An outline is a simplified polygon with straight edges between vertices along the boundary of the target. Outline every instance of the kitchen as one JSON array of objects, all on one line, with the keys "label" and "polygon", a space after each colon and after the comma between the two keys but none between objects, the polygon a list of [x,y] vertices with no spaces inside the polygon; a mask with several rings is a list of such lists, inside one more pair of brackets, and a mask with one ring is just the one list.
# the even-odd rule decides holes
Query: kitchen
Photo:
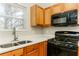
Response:
[{"label": "kitchen", "polygon": [[[0,32],[0,56],[63,56],[61,55],[68,56],[78,56],[79,54],[78,42],[78,38],[74,40],[74,38],[79,37],[75,35],[78,34],[79,28],[78,24],[79,24],[78,16],[79,4],[77,3],[53,3],[55,4],[49,3],[37,3],[39,4],[29,3],[19,4],[15,3],[9,4],[5,3],[7,4],[0,4],[1,13],[0,17],[1,15],[1,23],[0,21],[1,26],[0,27],[1,27]],[[57,47],[53,48],[49,47],[50,43],[55,43],[60,44],[58,40],[57,42],[57,38],[59,41],[58,37],[59,38],[65,37],[64,38],[63,42],[65,39],[66,38],[70,39],[70,41],[68,42],[64,42],[67,43],[71,46],[67,46],[69,47],[73,46],[69,44],[73,43],[71,39],[72,37],[74,42],[74,46],[76,46],[76,52],[73,52],[73,49],[69,48],[68,50],[68,48],[58,49],[61,47],[57,48],[59,47],[56,45]],[[61,36],[63,35],[65,34],[69,34],[69,36]],[[54,52],[55,50],[56,49],[57,49],[56,51],[58,52]],[[54,42],[49,42],[52,40]],[[62,34],[60,37],[60,35],[57,34]],[[70,35],[74,35],[75,36],[70,36]],[[60,52],[59,54],[59,50],[60,51],[62,52]],[[65,47],[64,43],[62,43],[64,45]],[[61,50],[63,50],[65,51],[62,51]],[[6,6],[6,10],[5,8]],[[10,12],[7,12],[8,11]],[[9,21],[6,21],[7,20]],[[3,24],[4,23],[6,24]],[[60,32],[57,32],[58,31]]]}]

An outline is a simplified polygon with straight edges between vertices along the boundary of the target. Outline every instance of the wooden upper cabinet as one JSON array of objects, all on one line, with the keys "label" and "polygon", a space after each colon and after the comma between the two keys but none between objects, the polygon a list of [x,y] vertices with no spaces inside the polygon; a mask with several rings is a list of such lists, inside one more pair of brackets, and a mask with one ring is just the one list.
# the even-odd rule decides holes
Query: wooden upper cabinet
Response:
[{"label": "wooden upper cabinet", "polygon": [[63,12],[63,7],[64,9],[63,4],[64,3],[61,3],[57,4],[53,6],[51,6],[52,10],[52,14],[55,14]]},{"label": "wooden upper cabinet", "polygon": [[35,17],[37,17],[36,21],[38,26],[43,26],[44,24],[44,9],[39,6],[37,6],[37,16]]},{"label": "wooden upper cabinet", "polygon": [[31,26],[37,26],[36,19],[37,14],[36,13],[37,5],[33,5],[30,10],[31,15],[30,13],[31,19]]},{"label": "wooden upper cabinet", "polygon": [[77,3],[77,8],[79,12],[79,3]]},{"label": "wooden upper cabinet", "polygon": [[63,6],[64,10],[62,11],[67,11],[75,9],[77,9],[77,3],[64,3],[64,8]]},{"label": "wooden upper cabinet", "polygon": [[44,24],[46,26],[50,26],[51,24],[51,16],[52,12],[51,8],[46,8],[45,11],[45,15],[44,13],[45,17]]},{"label": "wooden upper cabinet", "polygon": [[37,5],[33,5],[31,8],[31,26],[40,26],[44,25],[44,9],[41,7]]},{"label": "wooden upper cabinet", "polygon": [[31,8],[31,26],[39,26],[44,27],[52,25],[51,24],[51,9],[50,8],[44,9],[41,7],[37,5],[33,5]]}]

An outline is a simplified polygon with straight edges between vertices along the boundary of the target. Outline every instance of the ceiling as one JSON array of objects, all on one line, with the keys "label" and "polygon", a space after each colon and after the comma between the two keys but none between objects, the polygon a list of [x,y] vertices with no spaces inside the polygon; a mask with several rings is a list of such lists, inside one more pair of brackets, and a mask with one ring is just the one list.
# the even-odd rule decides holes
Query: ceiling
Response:
[{"label": "ceiling", "polygon": [[[36,3],[37,4],[42,7],[45,8],[50,6],[53,5],[54,5],[58,3]],[[25,3],[21,3],[19,4],[25,7],[31,6],[35,4],[35,3]]]},{"label": "ceiling", "polygon": [[52,5],[55,5],[57,3],[38,3],[38,5],[44,8],[48,7]]}]

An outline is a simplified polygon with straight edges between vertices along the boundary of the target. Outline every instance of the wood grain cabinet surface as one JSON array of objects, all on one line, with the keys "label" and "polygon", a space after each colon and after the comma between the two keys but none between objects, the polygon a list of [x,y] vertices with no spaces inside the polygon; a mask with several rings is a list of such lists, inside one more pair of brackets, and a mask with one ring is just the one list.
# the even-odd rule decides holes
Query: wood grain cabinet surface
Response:
[{"label": "wood grain cabinet surface", "polygon": [[62,11],[67,11],[77,9],[77,3],[64,3],[64,7],[63,5],[64,10]]},{"label": "wood grain cabinet surface", "polygon": [[37,5],[33,5],[31,8],[31,12],[30,10],[31,14],[31,26],[43,26],[44,22],[44,9],[41,7]]},{"label": "wood grain cabinet surface", "polygon": [[23,54],[23,48],[21,49],[14,50],[3,54],[0,54],[0,56],[22,56]]},{"label": "wood grain cabinet surface", "polygon": [[51,8],[46,8],[44,12],[44,18],[45,16],[44,21],[44,26],[51,26],[51,18],[52,12]]},{"label": "wood grain cabinet surface", "polygon": [[31,8],[31,26],[35,26],[34,27],[38,26],[42,27],[46,27],[50,26],[51,22],[51,17],[50,19],[51,15],[51,9],[46,9],[41,7],[37,5],[33,5]]},{"label": "wood grain cabinet surface", "polygon": [[36,19],[38,27],[39,26],[43,26],[44,22],[44,9],[39,6],[37,6],[37,19]]},{"label": "wood grain cabinet surface", "polygon": [[30,52],[25,55],[27,56],[39,56],[39,51],[40,50],[37,49],[33,50]]},{"label": "wood grain cabinet surface", "polygon": [[60,13],[62,13],[64,8],[63,5],[64,7],[63,3],[58,3],[60,4],[57,4],[53,6],[49,7],[52,9],[52,15]]},{"label": "wood grain cabinet surface", "polygon": [[79,55],[79,46],[78,48],[78,57]]}]

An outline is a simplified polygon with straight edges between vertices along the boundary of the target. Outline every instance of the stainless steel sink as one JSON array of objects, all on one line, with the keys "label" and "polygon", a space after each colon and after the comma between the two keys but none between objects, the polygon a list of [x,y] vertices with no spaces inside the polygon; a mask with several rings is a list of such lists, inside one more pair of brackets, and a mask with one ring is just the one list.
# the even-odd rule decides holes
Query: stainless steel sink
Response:
[{"label": "stainless steel sink", "polygon": [[31,43],[33,41],[28,40],[26,41],[19,41],[15,43],[9,43],[1,45],[0,46],[2,48],[7,48],[15,46],[18,46],[24,44]]}]

